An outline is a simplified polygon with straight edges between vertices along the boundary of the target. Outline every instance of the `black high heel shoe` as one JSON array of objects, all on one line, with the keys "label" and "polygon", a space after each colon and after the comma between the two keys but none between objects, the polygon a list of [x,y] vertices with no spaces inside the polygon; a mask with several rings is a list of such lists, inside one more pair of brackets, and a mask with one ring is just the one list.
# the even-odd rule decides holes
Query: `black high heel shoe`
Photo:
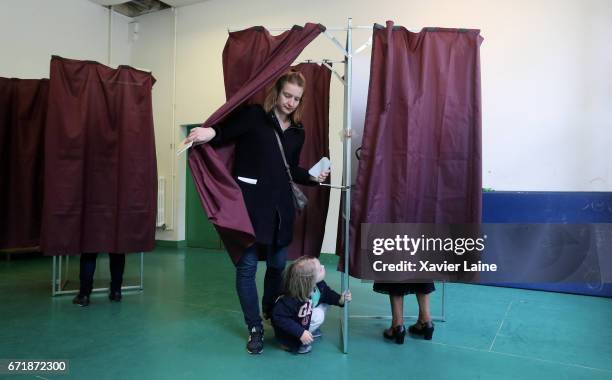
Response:
[{"label": "black high heel shoe", "polygon": [[434,326],[433,322],[429,321],[427,322],[417,321],[416,323],[410,326],[408,330],[411,335],[424,337],[422,338],[426,340],[431,340],[433,336]]},{"label": "black high heel shoe", "polygon": [[[385,339],[395,340],[396,345],[397,344],[403,344],[406,333],[406,330],[404,325],[399,325],[383,331],[383,335]],[[391,331],[390,333],[388,332]]]}]

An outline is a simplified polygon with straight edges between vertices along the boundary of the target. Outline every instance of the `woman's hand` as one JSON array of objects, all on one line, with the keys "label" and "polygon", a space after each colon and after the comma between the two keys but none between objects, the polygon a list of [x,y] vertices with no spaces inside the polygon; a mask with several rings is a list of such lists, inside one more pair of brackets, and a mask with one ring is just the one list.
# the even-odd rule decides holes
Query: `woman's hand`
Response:
[{"label": "woman's hand", "polygon": [[307,330],[305,330],[300,338],[300,342],[301,340],[302,344],[307,345],[312,343],[314,339],[311,333]]},{"label": "woman's hand", "polygon": [[317,182],[322,183],[326,181],[330,173],[330,170],[327,170],[323,172],[317,177],[311,177],[312,180]]},{"label": "woman's hand", "polygon": [[197,142],[206,143],[213,139],[216,135],[216,131],[212,128],[208,128],[196,127],[191,130],[188,136],[184,141],[185,144],[191,142]]},{"label": "woman's hand", "polygon": [[342,307],[343,306],[348,302],[349,302],[352,300],[352,296],[350,290],[344,291],[340,298],[339,303]]}]

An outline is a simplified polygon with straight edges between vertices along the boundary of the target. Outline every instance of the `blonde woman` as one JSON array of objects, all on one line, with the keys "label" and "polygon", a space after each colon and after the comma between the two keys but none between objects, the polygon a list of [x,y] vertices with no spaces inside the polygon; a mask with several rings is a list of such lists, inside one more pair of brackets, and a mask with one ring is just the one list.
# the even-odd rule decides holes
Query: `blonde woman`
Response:
[{"label": "blonde woman", "polygon": [[263,315],[267,319],[271,314],[273,305],[281,290],[282,274],[286,262],[288,245],[292,242],[295,213],[292,189],[276,135],[281,139],[284,154],[290,168],[291,176],[296,183],[307,185],[317,185],[327,179],[329,171],[323,173],[317,178],[310,176],[307,170],[298,166],[300,154],[305,138],[304,127],[301,123],[304,91],[306,84],[304,76],[298,71],[288,71],[280,77],[268,91],[264,105],[250,105],[236,112],[220,125],[209,128],[194,128],[185,141],[209,143],[216,146],[234,142],[236,147],[233,171],[234,178],[241,190],[249,216],[255,232],[256,243],[245,250],[236,266],[236,288],[249,333],[246,349],[251,354],[262,353],[264,333],[255,279],[258,260],[264,257],[267,263],[262,303]]}]

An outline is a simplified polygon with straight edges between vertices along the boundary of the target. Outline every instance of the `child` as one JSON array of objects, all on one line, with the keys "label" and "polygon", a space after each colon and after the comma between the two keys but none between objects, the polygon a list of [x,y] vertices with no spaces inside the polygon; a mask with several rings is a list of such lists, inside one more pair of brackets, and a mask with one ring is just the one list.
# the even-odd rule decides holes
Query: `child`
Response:
[{"label": "child", "polygon": [[351,302],[351,292],[347,291],[340,295],[328,287],[324,280],[325,270],[316,257],[303,256],[292,263],[285,272],[283,294],[277,300],[273,309],[272,322],[276,337],[283,347],[292,353],[310,353],[312,343],[315,337],[320,336],[319,326],[323,323],[328,305],[337,305],[343,307],[346,302]]}]

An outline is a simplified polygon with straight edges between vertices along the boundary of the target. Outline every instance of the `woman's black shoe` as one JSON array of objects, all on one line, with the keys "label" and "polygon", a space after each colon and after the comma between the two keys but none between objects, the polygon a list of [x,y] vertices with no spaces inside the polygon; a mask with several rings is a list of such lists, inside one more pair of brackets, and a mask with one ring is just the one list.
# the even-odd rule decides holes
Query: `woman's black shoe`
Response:
[{"label": "woman's black shoe", "polygon": [[109,292],[109,300],[112,302],[120,302],[122,298],[121,287],[119,286],[120,287],[113,286],[113,285],[112,281],[109,287],[110,291]]},{"label": "woman's black shoe", "polygon": [[120,302],[122,298],[122,296],[121,291],[111,291],[109,294],[109,300],[115,302]]},{"label": "woman's black shoe", "polygon": [[406,333],[406,329],[405,329],[404,325],[399,325],[383,331],[383,335],[385,339],[395,340],[395,343],[399,344],[403,344]]},{"label": "woman's black shoe", "polygon": [[434,329],[434,325],[432,321],[425,322],[417,321],[414,325],[410,326],[408,331],[412,335],[418,336],[422,336],[426,340],[431,340],[433,335]]},{"label": "woman's black shoe", "polygon": [[79,295],[75,296],[72,302],[73,304],[77,304],[81,306],[82,307],[88,306],[89,304],[89,297],[88,295],[84,295],[78,294]]}]

